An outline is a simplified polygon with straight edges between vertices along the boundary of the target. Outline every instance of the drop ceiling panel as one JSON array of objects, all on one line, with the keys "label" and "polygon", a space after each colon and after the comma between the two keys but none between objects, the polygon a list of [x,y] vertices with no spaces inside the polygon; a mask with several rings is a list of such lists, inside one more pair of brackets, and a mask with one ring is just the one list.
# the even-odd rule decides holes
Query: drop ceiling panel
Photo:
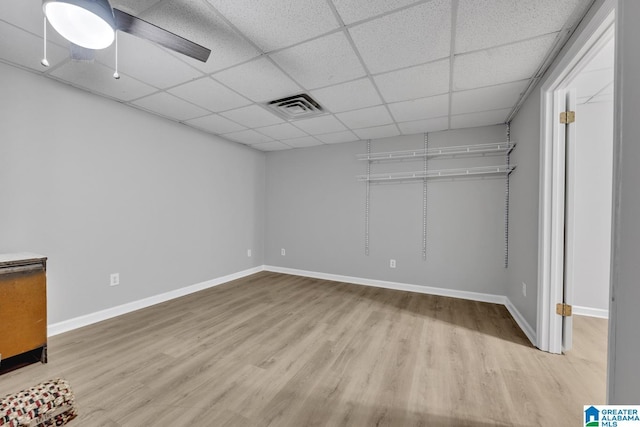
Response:
[{"label": "drop ceiling panel", "polygon": [[279,64],[282,69],[307,89],[311,89],[335,84],[361,77],[365,75],[365,71],[343,32],[339,32],[294,46],[271,55],[274,61]]},{"label": "drop ceiling panel", "polygon": [[[22,0],[20,1],[0,1],[0,22],[4,21],[20,28],[37,36],[42,37],[44,32],[44,15],[41,1],[28,1]],[[56,44],[66,50],[68,49],[69,42],[61,36],[52,28],[50,24],[47,24],[47,40]]]},{"label": "drop ceiling panel", "polygon": [[338,27],[338,23],[326,1],[308,0],[275,0],[265,1],[243,0],[207,0],[236,27],[264,51],[267,52],[292,45],[328,32]]},{"label": "drop ceiling panel", "polygon": [[109,2],[111,3],[112,7],[120,9],[136,16],[140,16],[143,12],[157,4],[162,2],[164,0],[113,0]]},{"label": "drop ceiling panel", "polygon": [[401,7],[416,3],[416,0],[332,0],[344,23],[348,25],[355,22],[389,12]]},{"label": "drop ceiling panel", "polygon": [[263,143],[252,145],[251,146],[252,148],[263,151],[277,151],[289,149],[293,148],[289,146],[278,141],[275,141],[271,142]]},{"label": "drop ceiling panel", "polygon": [[191,65],[206,73],[210,73],[239,64],[259,55],[260,51],[251,44],[214,12],[212,7],[205,0],[175,1],[163,2],[157,7],[141,16],[153,23],[210,49],[212,53],[206,63],[175,53],[176,56]]},{"label": "drop ceiling panel", "polygon": [[250,101],[207,76],[170,89],[169,92],[176,96],[214,112],[218,112],[232,109],[250,104]]},{"label": "drop ceiling panel", "polygon": [[344,131],[340,132],[337,132],[319,135],[316,136],[316,138],[324,143],[329,144],[341,143],[355,141],[359,140],[359,137],[354,134],[353,132],[349,131]]},{"label": "drop ceiling panel", "polygon": [[502,109],[500,110],[488,111],[451,116],[451,128],[463,128],[485,126],[505,123],[505,122],[512,109]]},{"label": "drop ceiling panel", "polygon": [[437,118],[397,123],[403,135],[409,135],[414,134],[440,131],[448,129],[448,124],[449,120],[448,117],[441,117]]},{"label": "drop ceiling panel", "polygon": [[212,76],[217,80],[234,90],[254,101],[259,102],[263,102],[281,98],[300,92],[301,88],[272,63],[266,58],[260,58],[215,74]]},{"label": "drop ceiling panel", "polygon": [[233,121],[251,128],[256,127],[261,127],[284,122],[283,120],[260,106],[254,104],[249,106],[221,113],[221,115]]},{"label": "drop ceiling panel", "polygon": [[373,107],[336,114],[336,117],[351,129],[355,129],[383,125],[388,124],[394,121],[384,106],[376,106]]},{"label": "drop ceiling panel", "polygon": [[571,83],[571,87],[575,88],[579,97],[588,96],[593,96],[604,90],[614,82],[614,71],[613,67],[608,69],[602,69],[591,71],[582,71]]},{"label": "drop ceiling panel", "polygon": [[209,114],[209,112],[199,107],[182,100],[172,95],[165,92],[160,92],[134,101],[133,104],[155,113],[178,120],[188,120],[197,117]]},{"label": "drop ceiling panel", "polygon": [[454,60],[454,90],[470,89],[526,79],[532,77],[536,72],[556,39],[556,33],[542,37],[500,47],[457,56]]},{"label": "drop ceiling panel", "polygon": [[186,124],[193,126],[202,130],[217,134],[221,134],[235,132],[246,129],[245,127],[216,114],[206,116],[186,121]]},{"label": "drop ceiling panel", "polygon": [[295,126],[312,135],[316,135],[347,130],[345,126],[332,115],[323,116],[300,120],[293,122]]},{"label": "drop ceiling panel", "polygon": [[357,109],[381,104],[382,101],[370,79],[368,78],[361,79],[315,90],[311,92],[312,97],[316,99],[319,103],[333,113]]},{"label": "drop ceiling panel", "polygon": [[224,137],[232,140],[238,142],[245,144],[257,144],[261,143],[270,142],[274,140],[267,136],[261,134],[253,130],[247,130],[225,134]]},{"label": "drop ceiling panel", "polygon": [[[36,36],[13,26],[0,21],[0,54],[3,59],[40,72],[44,72],[50,70],[41,65],[40,61],[43,57],[43,40]],[[47,54],[48,60],[51,66],[55,66],[65,60],[70,56],[68,51],[52,43],[48,43]]]},{"label": "drop ceiling panel", "polygon": [[379,126],[354,130],[360,139],[373,139],[389,137],[396,136],[400,135],[400,133],[395,125],[391,124],[392,125]]},{"label": "drop ceiling panel", "polygon": [[583,72],[603,69],[610,68],[614,68],[615,58],[615,39],[612,37],[610,41],[590,60],[583,70]]},{"label": "drop ceiling panel", "polygon": [[279,124],[255,129],[259,132],[277,140],[295,138],[300,137],[307,136],[307,134],[298,128],[288,123]]},{"label": "drop ceiling panel", "polygon": [[509,107],[514,107],[519,99],[522,92],[524,92],[529,84],[528,80],[510,83],[458,92],[454,92],[452,96],[452,105],[451,114],[462,114],[487,110],[503,109]]},{"label": "drop ceiling panel", "polygon": [[[118,61],[119,71],[136,78],[158,88],[164,89],[202,76],[201,72],[191,67],[165,50],[150,42],[123,32],[118,32]],[[108,48],[103,50],[96,51],[96,59],[108,66],[113,66],[115,62],[115,43]]]},{"label": "drop ceiling panel", "polygon": [[69,61],[51,72],[52,76],[79,86],[96,93],[120,100],[128,101],[146,96],[158,90],[124,74],[117,80],[113,78],[113,69],[107,67],[97,62],[73,61]]},{"label": "drop ceiling panel", "polygon": [[411,121],[438,117],[447,116],[449,112],[449,94],[442,95],[389,104],[389,108],[394,119],[398,122]]},{"label": "drop ceiling panel", "polygon": [[449,91],[450,61],[448,59],[383,74],[373,77],[385,101],[390,102],[394,102],[421,98],[439,94],[447,93]]},{"label": "drop ceiling panel", "polygon": [[456,26],[455,53],[468,52],[519,41],[546,34],[560,31],[579,5],[583,5],[588,2],[584,0],[571,0],[567,1],[547,0],[460,0],[458,10]]},{"label": "drop ceiling panel", "polygon": [[451,5],[449,0],[434,0],[352,27],[349,31],[369,71],[374,74],[399,68],[420,64],[449,56],[450,46]]},{"label": "drop ceiling panel", "polygon": [[311,136],[307,136],[303,137],[290,139],[285,139],[281,141],[293,148],[301,148],[322,145],[322,142]]}]

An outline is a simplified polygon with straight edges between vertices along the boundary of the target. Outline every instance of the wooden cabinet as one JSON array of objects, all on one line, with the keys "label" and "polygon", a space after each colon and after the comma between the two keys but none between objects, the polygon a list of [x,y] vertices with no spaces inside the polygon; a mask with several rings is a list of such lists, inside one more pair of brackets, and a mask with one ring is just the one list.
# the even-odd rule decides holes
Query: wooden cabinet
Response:
[{"label": "wooden cabinet", "polygon": [[47,335],[46,271],[46,258],[35,254],[20,253],[18,254],[0,254],[0,363],[5,359],[31,351],[41,349],[41,361],[46,363]]}]

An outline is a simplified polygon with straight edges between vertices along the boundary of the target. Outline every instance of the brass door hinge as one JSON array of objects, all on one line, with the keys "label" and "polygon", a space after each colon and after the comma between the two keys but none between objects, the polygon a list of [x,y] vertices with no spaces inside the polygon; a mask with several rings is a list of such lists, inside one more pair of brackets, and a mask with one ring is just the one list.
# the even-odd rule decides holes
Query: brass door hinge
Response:
[{"label": "brass door hinge", "polygon": [[570,317],[572,314],[572,306],[568,304],[560,303],[559,302],[556,306],[556,313],[561,316],[566,317]]},{"label": "brass door hinge", "polygon": [[560,123],[563,124],[567,124],[574,123],[575,121],[575,111],[567,111],[565,112],[561,112],[560,115]]}]

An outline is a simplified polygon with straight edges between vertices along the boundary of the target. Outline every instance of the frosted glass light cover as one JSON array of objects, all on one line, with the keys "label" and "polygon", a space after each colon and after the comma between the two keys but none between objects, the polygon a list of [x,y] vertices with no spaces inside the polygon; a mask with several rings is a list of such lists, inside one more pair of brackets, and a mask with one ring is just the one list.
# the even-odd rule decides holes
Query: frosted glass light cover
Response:
[{"label": "frosted glass light cover", "polygon": [[92,11],[78,5],[61,1],[46,1],[43,6],[44,12],[53,28],[66,39],[75,44],[90,49],[103,49],[109,46],[113,43],[115,35],[113,24],[113,15],[110,16],[110,22],[104,19],[109,19],[109,16],[104,17],[99,15],[109,15],[103,11]]}]

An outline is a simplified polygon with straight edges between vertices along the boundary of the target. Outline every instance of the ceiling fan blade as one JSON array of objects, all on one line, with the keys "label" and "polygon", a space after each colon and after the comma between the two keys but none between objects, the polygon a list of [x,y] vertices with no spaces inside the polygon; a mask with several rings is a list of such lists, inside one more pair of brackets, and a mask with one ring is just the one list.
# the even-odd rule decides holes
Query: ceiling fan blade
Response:
[{"label": "ceiling fan blade", "polygon": [[116,23],[116,29],[151,41],[170,49],[203,62],[206,62],[211,52],[209,49],[168,31],[148,22],[115,8],[113,10]]}]

